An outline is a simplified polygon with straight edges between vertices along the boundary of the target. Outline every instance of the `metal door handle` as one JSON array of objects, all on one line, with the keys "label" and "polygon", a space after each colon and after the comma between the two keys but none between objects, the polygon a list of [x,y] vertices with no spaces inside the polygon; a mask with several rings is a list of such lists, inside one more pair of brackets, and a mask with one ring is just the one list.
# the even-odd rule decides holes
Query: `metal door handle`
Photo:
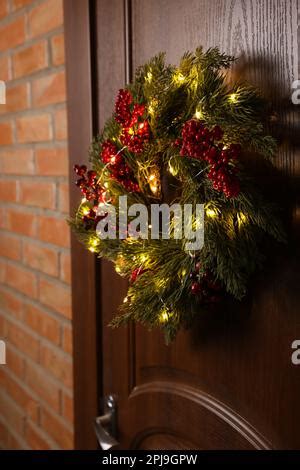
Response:
[{"label": "metal door handle", "polygon": [[115,397],[111,395],[106,398],[105,404],[105,413],[102,415],[95,418],[95,431],[97,438],[99,444],[102,450],[107,450],[119,444],[115,438],[117,430],[117,406]]}]

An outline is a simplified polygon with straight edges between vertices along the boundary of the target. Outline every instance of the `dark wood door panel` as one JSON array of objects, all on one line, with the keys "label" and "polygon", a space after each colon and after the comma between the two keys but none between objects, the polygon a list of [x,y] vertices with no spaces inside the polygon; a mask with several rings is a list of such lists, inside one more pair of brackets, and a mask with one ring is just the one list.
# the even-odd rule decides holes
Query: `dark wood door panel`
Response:
[{"label": "dark wood door panel", "polygon": [[157,381],[147,383],[135,388],[129,398],[129,406],[132,422],[133,433],[126,447],[133,448],[143,448],[152,444],[169,448],[231,449],[268,449],[272,445],[264,438],[248,423],[226,405],[198,389],[189,386],[183,383],[168,381]]},{"label": "dark wood door panel", "polygon": [[[101,310],[103,345],[103,394],[114,393],[119,397],[119,428],[122,447],[149,448],[239,448],[300,448],[300,436],[296,428],[300,420],[300,407],[297,403],[300,383],[299,371],[291,364],[291,342],[300,335],[298,280],[300,276],[299,250],[294,241],[281,257],[276,255],[264,273],[257,276],[247,299],[241,303],[233,305],[218,314],[199,316],[192,331],[181,332],[173,344],[166,347],[162,334],[157,331],[148,332],[141,326],[110,330],[107,325],[125,296],[126,284],[115,274],[112,266],[101,261]],[[298,149],[289,139],[297,122],[295,112],[287,107],[284,100],[289,98],[290,87],[298,72],[297,16],[300,10],[299,1],[219,0],[137,0],[123,2],[119,0],[97,0],[97,63],[98,119],[100,127],[113,110],[113,104],[118,88],[122,87],[133,69],[161,50],[166,50],[168,62],[176,63],[183,52],[201,45],[205,48],[218,46],[224,51],[241,57],[236,65],[234,73],[257,83],[274,103],[282,131],[277,166],[288,174],[291,183],[299,176]],[[286,203],[297,215],[298,185],[294,183],[294,194],[290,196],[290,185],[282,192]],[[296,240],[297,219],[295,214],[293,239]],[[154,384],[164,384],[158,391]]]}]

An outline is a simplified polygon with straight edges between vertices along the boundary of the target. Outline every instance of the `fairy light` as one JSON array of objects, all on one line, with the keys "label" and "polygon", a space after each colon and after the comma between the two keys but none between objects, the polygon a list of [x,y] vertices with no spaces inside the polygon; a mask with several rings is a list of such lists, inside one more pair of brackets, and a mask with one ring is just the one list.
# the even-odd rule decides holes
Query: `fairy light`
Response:
[{"label": "fairy light", "polygon": [[123,299],[123,303],[127,303],[128,301],[128,296],[127,296]]},{"label": "fairy light", "polygon": [[244,213],[240,212],[237,214],[237,218],[239,226],[240,226],[246,223],[247,221],[247,217]]},{"label": "fairy light", "polygon": [[172,176],[176,176],[177,172],[177,170],[173,167],[171,163],[169,161],[168,165],[168,169],[170,173]]},{"label": "fairy light", "polygon": [[217,217],[218,213],[215,209],[210,208],[206,208],[208,209],[205,209],[205,214],[206,212],[207,217],[212,218],[213,218]]},{"label": "fairy light", "polygon": [[233,93],[229,95],[229,101],[232,103],[236,103],[237,99],[237,94],[235,93]]},{"label": "fairy light", "polygon": [[203,114],[201,110],[197,109],[199,110],[196,110],[195,115],[194,115],[196,119],[202,120],[201,119],[203,118]]},{"label": "fairy light", "polygon": [[87,202],[86,196],[85,198],[84,196],[81,200],[81,204],[83,204]]},{"label": "fairy light", "polygon": [[83,206],[82,212],[84,216],[88,215],[90,211],[90,208],[86,206],[84,208]]},{"label": "fairy light", "polygon": [[153,76],[152,72],[150,71],[149,70],[146,76],[146,81],[149,83],[151,83]]},{"label": "fairy light", "polygon": [[169,315],[167,309],[165,309],[161,311],[159,317],[159,322],[162,323],[166,323],[169,319]]},{"label": "fairy light", "polygon": [[180,72],[176,72],[173,77],[173,78],[175,82],[176,83],[180,84],[184,82],[185,80],[185,79],[184,75]]},{"label": "fairy light", "polygon": [[158,192],[159,188],[159,179],[158,179],[156,174],[154,173],[152,173],[148,178],[149,187],[153,194],[156,194]]},{"label": "fairy light", "polygon": [[99,239],[94,238],[90,240],[90,246],[95,248],[96,247],[99,245]]},{"label": "fairy light", "polygon": [[148,261],[148,257],[144,254],[142,254],[139,259],[140,259],[141,264],[142,263],[146,263]]},{"label": "fairy light", "polygon": [[109,188],[109,184],[110,183],[106,182],[105,181],[104,186],[107,190]]},{"label": "fairy light", "polygon": [[90,251],[93,253],[95,252],[95,248],[92,246],[91,246],[88,248],[89,250]]}]

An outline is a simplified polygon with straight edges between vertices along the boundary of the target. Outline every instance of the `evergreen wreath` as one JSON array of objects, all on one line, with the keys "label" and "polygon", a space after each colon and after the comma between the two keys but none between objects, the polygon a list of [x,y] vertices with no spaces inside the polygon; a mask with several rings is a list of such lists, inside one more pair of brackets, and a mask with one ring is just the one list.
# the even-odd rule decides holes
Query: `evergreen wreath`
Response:
[{"label": "evergreen wreath", "polygon": [[[119,315],[115,316],[110,325],[118,326],[132,320],[140,322],[150,327],[159,326],[163,328],[167,341],[173,339],[181,326],[190,326],[193,318],[207,309],[231,296],[239,300],[245,295],[250,277],[262,265],[264,240],[268,235],[281,242],[286,239],[275,205],[266,201],[242,161],[245,150],[259,155],[266,159],[272,158],[277,148],[274,139],[265,133],[261,118],[265,104],[255,89],[249,85],[237,83],[228,85],[225,72],[235,59],[214,48],[204,51],[199,47],[194,53],[185,53],[178,67],[165,64],[164,54],[159,54],[137,69],[134,81],[118,93],[113,117],[107,121],[101,134],[94,139],[90,149],[91,171],[84,165],[74,167],[83,197],[75,216],[70,222],[79,239],[91,251],[112,261],[118,274],[129,279],[129,287]],[[142,203],[150,207],[151,203],[175,202],[205,205],[205,243],[201,251],[190,253],[184,249],[186,240],[169,239],[99,239],[96,233],[97,223],[107,216],[107,206],[113,204],[118,211],[118,197],[127,195],[128,204]]]}]

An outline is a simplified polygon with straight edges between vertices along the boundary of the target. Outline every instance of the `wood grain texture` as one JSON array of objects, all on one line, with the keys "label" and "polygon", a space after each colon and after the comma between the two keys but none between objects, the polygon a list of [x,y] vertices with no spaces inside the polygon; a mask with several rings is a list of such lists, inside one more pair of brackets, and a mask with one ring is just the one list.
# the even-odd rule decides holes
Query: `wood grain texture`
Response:
[{"label": "wood grain texture", "polygon": [[[102,322],[100,330],[103,348],[101,376],[104,394],[115,393],[119,399],[119,437],[122,447],[169,448],[250,448],[300,448],[300,406],[299,402],[300,372],[291,362],[291,342],[300,336],[299,292],[300,260],[298,237],[300,232],[299,183],[300,170],[299,157],[299,109],[291,104],[291,83],[300,75],[299,56],[299,0],[150,0],[96,0],[96,33],[91,42],[96,51],[96,70],[92,72],[97,98],[97,121],[100,127],[112,112],[116,91],[126,83],[126,44],[130,46],[133,69],[161,50],[166,50],[168,62],[176,63],[183,52],[201,45],[205,48],[218,46],[224,51],[239,57],[231,77],[247,79],[261,88],[263,93],[271,102],[276,119],[269,127],[279,141],[279,150],[275,162],[280,173],[275,190],[287,213],[292,215],[289,220],[289,243],[287,248],[273,253],[265,269],[254,278],[248,297],[241,303],[232,305],[217,314],[200,315],[191,331],[181,332],[174,343],[166,347],[161,332],[149,332],[141,327],[112,330],[107,326],[126,293],[126,284],[115,274],[112,266],[105,262],[101,263],[101,281],[97,284],[95,268],[82,254],[83,268],[80,275],[76,269],[75,289],[80,289],[80,282],[87,286],[86,272],[88,268],[90,299],[94,289],[101,293],[101,301],[98,307]],[[193,390],[199,401],[207,396],[214,404],[222,403],[223,417],[203,406],[196,405],[190,394],[179,400],[178,389]],[[81,131],[75,119],[71,140],[74,150],[82,147],[90,131],[89,126]],[[87,317],[82,326],[86,338],[87,329],[92,328],[92,362],[94,371],[96,344],[96,317]],[[78,373],[87,387],[93,387],[93,379],[89,382],[89,363],[86,355],[76,362],[78,367],[87,367],[88,373]],[[237,416],[248,430],[254,430],[256,444],[245,437],[245,427],[232,425]],[[151,389],[153,383],[167,383],[168,392]],[[80,109],[83,99],[94,100],[90,91],[76,102]],[[126,23],[126,4],[131,6],[131,21]],[[231,423],[226,423],[224,410],[231,410]],[[274,181],[263,174],[264,183],[274,187]],[[130,22],[133,28],[131,41],[126,34]],[[81,68],[89,68],[90,64],[81,63]],[[89,120],[91,111],[89,107],[86,111]]]},{"label": "wood grain texture", "polygon": [[[71,241],[72,259],[72,296],[73,344],[74,355],[73,359],[74,369],[75,449],[96,449],[96,441],[92,424],[94,418],[99,414],[99,397],[101,393],[98,382],[100,376],[99,371],[100,353],[97,316],[97,272],[95,260],[76,239],[73,234]],[[65,0],[64,4],[67,72],[68,112],[69,155],[70,193],[70,213],[73,214],[80,201],[80,194],[74,184],[74,178],[73,165],[79,161],[88,164],[88,148],[93,135],[94,118],[92,81],[91,46],[90,4],[88,0]]]}]

